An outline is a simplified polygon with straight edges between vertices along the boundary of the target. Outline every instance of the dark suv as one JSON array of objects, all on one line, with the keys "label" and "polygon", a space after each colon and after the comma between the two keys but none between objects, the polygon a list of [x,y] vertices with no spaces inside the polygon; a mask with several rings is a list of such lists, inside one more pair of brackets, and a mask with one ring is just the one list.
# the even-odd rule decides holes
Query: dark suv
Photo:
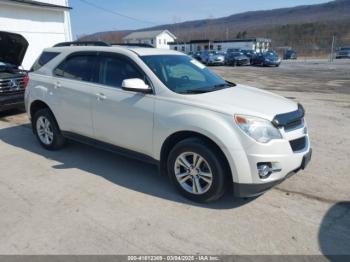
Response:
[{"label": "dark suv", "polygon": [[350,47],[343,47],[339,49],[338,50],[336,54],[336,59],[349,58],[350,58]]},{"label": "dark suv", "polygon": [[19,68],[22,63],[25,54],[28,47],[28,42],[22,35],[6,32],[0,32],[0,111],[15,108],[19,108],[23,107],[24,103],[24,93],[25,87],[28,81],[28,77],[26,71]]}]

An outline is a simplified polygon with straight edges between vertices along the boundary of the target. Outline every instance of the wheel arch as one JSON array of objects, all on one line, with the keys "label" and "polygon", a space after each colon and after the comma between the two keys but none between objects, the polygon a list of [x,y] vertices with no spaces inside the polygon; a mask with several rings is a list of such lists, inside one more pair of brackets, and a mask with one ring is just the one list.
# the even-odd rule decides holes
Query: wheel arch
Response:
[{"label": "wheel arch", "polygon": [[36,112],[37,112],[42,109],[48,109],[51,113],[52,114],[57,125],[60,129],[60,127],[56,118],[56,117],[51,109],[49,105],[41,100],[36,100],[32,102],[29,107],[29,113],[33,129],[33,132],[35,132],[34,124],[33,122],[33,118]]},{"label": "wheel arch", "polygon": [[52,111],[48,105],[44,102],[41,100],[36,100],[31,103],[29,108],[30,118],[33,118],[35,114],[37,111],[42,109],[47,108],[52,112]]},{"label": "wheel arch", "polygon": [[216,151],[220,158],[223,162],[225,166],[225,169],[230,180],[232,180],[232,171],[230,165],[226,156],[222,149],[213,140],[206,136],[200,133],[193,131],[179,131],[172,134],[167,137],[162,145],[160,153],[160,170],[163,175],[167,172],[167,160],[170,152],[173,147],[179,142],[189,138],[196,138],[200,139],[206,143],[212,149]]}]

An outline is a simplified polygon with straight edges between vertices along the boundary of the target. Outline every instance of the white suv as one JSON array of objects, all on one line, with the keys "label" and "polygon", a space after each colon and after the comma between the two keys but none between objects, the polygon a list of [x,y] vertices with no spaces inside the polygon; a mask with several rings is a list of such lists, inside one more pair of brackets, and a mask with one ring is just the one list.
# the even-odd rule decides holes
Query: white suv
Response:
[{"label": "white suv", "polygon": [[153,162],[158,164],[162,173],[167,173],[178,190],[186,197],[194,201],[207,202],[219,199],[228,187],[232,185],[235,196],[246,197],[259,195],[305,167],[311,159],[311,150],[302,106],[283,97],[251,87],[233,84],[222,79],[196,60],[179,52],[149,48],[106,46],[70,46],[45,49],[29,76],[29,82],[25,95],[26,109],[31,120],[34,132],[42,146],[49,150],[55,150],[62,147],[66,139],[72,139]]}]

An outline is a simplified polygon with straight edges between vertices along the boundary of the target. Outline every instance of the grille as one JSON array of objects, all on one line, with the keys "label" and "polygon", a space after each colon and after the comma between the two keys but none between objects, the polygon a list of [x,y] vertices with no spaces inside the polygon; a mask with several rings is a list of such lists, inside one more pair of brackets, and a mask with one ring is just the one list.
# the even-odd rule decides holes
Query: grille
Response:
[{"label": "grille", "polygon": [[0,95],[5,94],[12,94],[19,93],[24,91],[24,86],[23,77],[16,78],[2,79],[0,79]]},{"label": "grille", "polygon": [[289,129],[293,129],[302,125],[303,123],[303,119],[298,119],[293,121],[292,121],[288,123],[284,126],[286,131],[291,130]]},{"label": "grille", "polygon": [[306,137],[304,137],[294,140],[290,141],[290,144],[293,151],[294,152],[302,150],[306,147]]}]

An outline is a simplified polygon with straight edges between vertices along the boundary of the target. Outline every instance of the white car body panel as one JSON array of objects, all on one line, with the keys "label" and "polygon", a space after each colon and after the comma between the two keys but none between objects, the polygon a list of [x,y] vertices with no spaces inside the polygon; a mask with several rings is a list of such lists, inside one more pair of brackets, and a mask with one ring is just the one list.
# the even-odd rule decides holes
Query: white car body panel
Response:
[{"label": "white car body panel", "polygon": [[102,100],[97,97],[93,99],[92,111],[94,132],[94,138],[111,144],[151,156],[153,156],[153,129],[154,101],[155,99],[153,95],[146,95],[95,84],[95,94],[101,93],[105,96]]}]

